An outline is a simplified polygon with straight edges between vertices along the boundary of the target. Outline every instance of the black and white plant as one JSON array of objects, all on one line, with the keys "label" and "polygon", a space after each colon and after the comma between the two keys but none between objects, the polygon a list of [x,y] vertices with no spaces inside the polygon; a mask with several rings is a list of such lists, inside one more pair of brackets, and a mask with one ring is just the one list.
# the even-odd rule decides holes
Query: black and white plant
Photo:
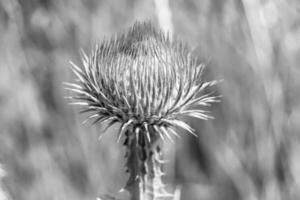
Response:
[{"label": "black and white plant", "polygon": [[204,108],[219,100],[205,90],[216,83],[216,81],[204,81],[203,76],[203,70],[205,66],[184,43],[177,39],[172,39],[148,22],[135,24],[125,32],[116,35],[98,44],[89,56],[82,52],[82,66],[77,66],[71,62],[71,68],[77,79],[70,83],[65,83],[66,88],[72,92],[70,98],[73,104],[81,107],[81,113],[90,113],[86,120],[93,124],[106,122],[110,126],[116,123],[120,124],[117,141],[121,141],[126,148],[126,172],[129,173],[129,178],[124,188],[129,191],[132,200],[148,200],[169,199],[173,196],[167,192],[162,181],[162,143],[180,136],[179,131],[181,130],[197,136],[193,128],[181,119],[186,116],[204,120],[212,118]]}]

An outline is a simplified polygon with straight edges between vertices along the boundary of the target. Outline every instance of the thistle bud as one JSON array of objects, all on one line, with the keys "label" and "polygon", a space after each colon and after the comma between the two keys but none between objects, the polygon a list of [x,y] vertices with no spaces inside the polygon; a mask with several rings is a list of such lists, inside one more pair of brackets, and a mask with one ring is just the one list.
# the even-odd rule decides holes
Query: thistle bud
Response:
[{"label": "thistle bud", "polygon": [[71,69],[78,79],[73,83],[65,83],[68,89],[72,91],[74,95],[69,97],[75,101],[71,102],[82,107],[82,112],[91,113],[86,119],[93,124],[107,121],[109,126],[120,122],[119,139],[125,137],[127,152],[127,168],[130,174],[129,180],[125,188],[132,192],[132,199],[158,199],[166,194],[161,188],[162,183],[160,178],[161,172],[159,159],[161,152],[157,150],[157,140],[171,140],[175,136],[179,136],[178,127],[196,136],[194,131],[188,124],[181,120],[183,116],[193,117],[204,120],[211,118],[206,110],[197,108],[208,106],[213,102],[217,101],[216,97],[204,93],[206,88],[215,84],[215,81],[206,82],[201,78],[204,66],[185,44],[177,39],[171,40],[169,36],[157,29],[150,23],[136,23],[127,31],[105,40],[95,47],[90,56],[82,52],[82,68],[72,63]]}]

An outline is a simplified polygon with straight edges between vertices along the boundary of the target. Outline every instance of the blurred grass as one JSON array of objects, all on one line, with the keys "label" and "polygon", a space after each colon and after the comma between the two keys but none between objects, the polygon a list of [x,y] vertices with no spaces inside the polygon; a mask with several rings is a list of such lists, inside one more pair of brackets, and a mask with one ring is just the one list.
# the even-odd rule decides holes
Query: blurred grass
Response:
[{"label": "blurred grass", "polygon": [[205,74],[207,79],[224,79],[215,90],[223,95],[222,102],[211,107],[216,120],[205,122],[189,121],[198,130],[199,139],[187,136],[178,141],[175,158],[167,168],[174,169],[166,179],[182,186],[182,199],[242,199],[291,200],[300,198],[300,164],[299,156],[300,84],[299,76],[300,50],[300,5],[297,0],[267,0],[263,1],[255,0],[201,0],[174,0],[169,2],[171,17],[167,21],[163,21],[163,16],[156,13],[154,1],[122,0],[99,1],[93,0],[33,1],[0,0],[0,128],[0,160],[7,174],[2,183],[4,188],[14,200],[59,200],[70,199],[75,200],[93,199],[104,194],[114,195],[127,179],[123,172],[122,147],[116,143],[116,136],[113,129],[98,143],[97,138],[102,127],[85,127],[80,124],[83,118],[77,114],[76,110],[68,106],[63,98],[66,94],[61,85],[62,81],[70,80],[72,75],[67,67],[69,59],[79,64],[79,48],[89,50],[92,44],[104,37],[130,26],[137,20],[149,19],[160,25],[166,24],[173,29],[174,33],[194,47],[201,57],[211,60]]}]

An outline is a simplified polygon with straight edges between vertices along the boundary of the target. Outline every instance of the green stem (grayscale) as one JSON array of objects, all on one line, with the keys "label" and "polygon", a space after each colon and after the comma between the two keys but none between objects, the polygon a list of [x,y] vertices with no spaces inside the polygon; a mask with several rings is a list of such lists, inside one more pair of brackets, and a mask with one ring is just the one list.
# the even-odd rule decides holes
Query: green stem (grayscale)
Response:
[{"label": "green stem (grayscale)", "polygon": [[125,140],[124,145],[127,151],[126,156],[125,156],[127,160],[126,165],[127,172],[129,173],[129,178],[125,187],[131,195],[131,200],[158,200],[165,199],[172,196],[166,192],[162,180],[162,161],[160,160],[162,153],[160,148],[159,143],[160,138],[153,134],[149,134],[151,138],[147,138],[147,134],[144,130],[140,130],[134,133],[127,131],[125,134]]}]

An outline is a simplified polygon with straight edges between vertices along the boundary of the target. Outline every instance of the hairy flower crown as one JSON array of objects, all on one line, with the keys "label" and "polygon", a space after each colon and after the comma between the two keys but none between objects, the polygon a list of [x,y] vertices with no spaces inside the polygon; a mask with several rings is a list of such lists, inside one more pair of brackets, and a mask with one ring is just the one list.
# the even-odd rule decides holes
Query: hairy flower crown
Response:
[{"label": "hairy flower crown", "polygon": [[176,127],[183,128],[194,135],[194,130],[187,124],[179,119],[182,116],[188,116],[206,120],[210,117],[206,111],[202,109],[196,109],[200,106],[208,106],[213,102],[217,101],[216,97],[204,93],[206,88],[216,83],[215,81],[208,82],[202,81],[202,74],[204,67],[188,48],[185,44],[178,40],[171,40],[169,37],[149,23],[137,23],[128,30],[109,39],[105,40],[99,45],[97,45],[89,57],[82,51],[82,63],[83,67],[79,67],[72,63],[72,69],[77,78],[76,83],[65,83],[68,89],[75,94],[69,98],[77,101],[72,103],[83,107],[82,112],[88,112],[92,114],[85,121],[93,120],[93,123],[108,121],[109,126],[117,122],[121,122],[120,132],[120,136],[129,128],[147,130],[152,129],[160,135],[163,140],[165,136],[170,139],[170,134],[178,135],[176,131]]}]

